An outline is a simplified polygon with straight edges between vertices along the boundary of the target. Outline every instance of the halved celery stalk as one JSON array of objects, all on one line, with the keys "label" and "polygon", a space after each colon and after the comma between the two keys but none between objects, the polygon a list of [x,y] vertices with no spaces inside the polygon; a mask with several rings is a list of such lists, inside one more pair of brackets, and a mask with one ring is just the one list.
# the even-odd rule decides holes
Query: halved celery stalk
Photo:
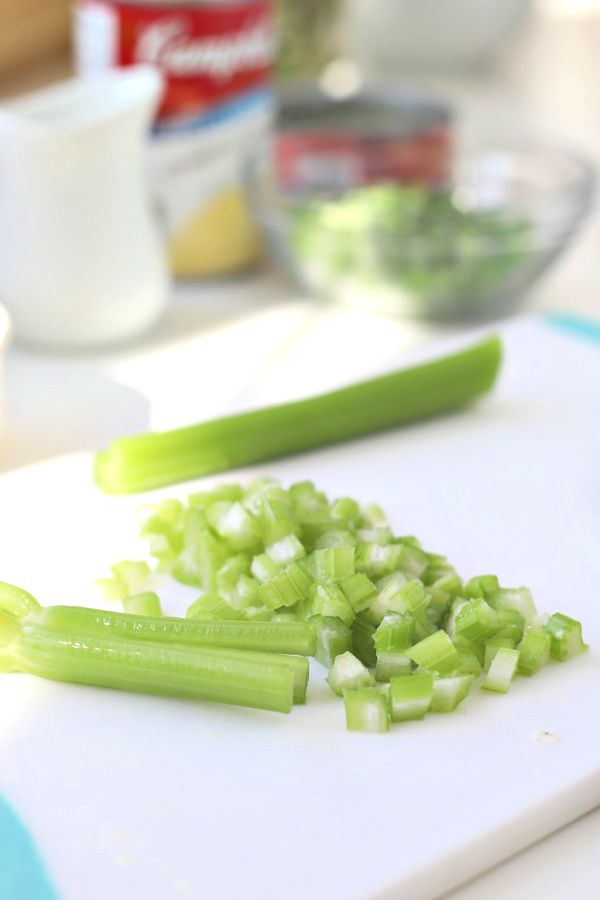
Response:
[{"label": "halved celery stalk", "polygon": [[466,406],[491,389],[498,373],[501,357],[501,343],[497,337],[490,337],[466,350],[417,366],[304,400],[236,415],[171,431],[130,436],[117,439],[96,457],[95,476],[100,488],[111,493],[127,493],[145,490],[214,473],[353,438]]},{"label": "halved celery stalk", "polygon": [[390,681],[392,677],[408,675],[412,672],[412,662],[405,652],[394,650],[382,650],[376,649],[376,668],[375,677],[377,682],[386,682]]},{"label": "halved celery stalk", "polygon": [[508,648],[500,648],[492,660],[490,667],[483,685],[482,689],[492,692],[507,693],[516,673],[519,662],[519,650]]},{"label": "halved celery stalk", "polygon": [[347,626],[351,626],[355,618],[355,613],[337,584],[321,584],[315,581],[310,589],[312,615],[319,615],[340,618]]},{"label": "halved celery stalk", "polygon": [[342,697],[345,690],[354,690],[360,687],[375,686],[375,680],[363,663],[350,652],[346,652],[337,656],[333,663],[326,680],[335,693]]},{"label": "halved celery stalk", "polygon": [[134,614],[152,616],[162,616],[160,600],[157,594],[151,591],[147,591],[132,595],[123,599],[122,603],[124,612]]},{"label": "halved celery stalk", "polygon": [[350,731],[378,733],[386,733],[389,729],[389,717],[386,697],[376,689],[367,687],[346,691],[344,694],[347,728]]},{"label": "halved celery stalk", "polygon": [[456,616],[455,627],[455,634],[463,636],[473,641],[485,642],[504,628],[504,622],[493,608],[484,599],[475,599],[462,606]]},{"label": "halved celery stalk", "polygon": [[126,640],[140,640],[152,642],[188,645],[193,648],[218,647],[312,656],[316,653],[317,640],[314,626],[309,622],[276,623],[267,621],[203,621],[186,618],[141,616],[81,607],[59,606],[48,606],[28,613],[27,623],[48,629],[90,635],[108,635]]},{"label": "halved celery stalk", "polygon": [[461,673],[435,678],[433,682],[433,694],[431,704],[431,710],[440,713],[453,711],[465,698],[469,692],[474,678],[474,674]]},{"label": "halved celery stalk", "polygon": [[503,648],[515,649],[516,643],[513,638],[496,636],[488,640],[485,645],[484,671],[488,671],[493,660],[499,649]]},{"label": "halved celery stalk", "polygon": [[417,643],[406,651],[407,655],[422,668],[443,675],[451,672],[460,666],[461,661],[457,651],[447,634],[441,629],[434,634]]},{"label": "halved celery stalk", "polygon": [[342,580],[339,585],[346,599],[356,614],[357,614],[368,608],[377,595],[377,588],[369,578],[363,573],[357,573]]},{"label": "halved celery stalk", "polygon": [[538,672],[548,661],[550,657],[551,643],[551,636],[549,632],[541,629],[528,628],[525,632],[522,640],[518,647],[519,655],[518,672],[523,675],[530,676]]},{"label": "halved celery stalk", "polygon": [[392,678],[390,682],[390,689],[389,700],[391,721],[396,722],[423,719],[430,706],[433,695],[433,675],[425,672],[416,672],[410,675]]},{"label": "halved celery stalk", "polygon": [[551,635],[551,645],[550,652],[552,657],[560,661],[564,661],[588,649],[588,645],[584,643],[582,636],[582,627],[579,621],[559,613],[555,613],[545,622],[544,629]]},{"label": "halved celery stalk", "polygon": [[190,648],[177,645],[128,640],[50,629],[37,625],[19,625],[19,620],[3,615],[0,619],[0,669],[26,672],[54,680],[99,686],[137,692],[213,701],[289,713],[293,703],[294,673],[291,667],[277,663],[268,664],[240,651]]},{"label": "halved celery stalk", "polygon": [[314,654],[317,661],[329,669],[337,656],[352,649],[352,633],[349,627],[337,617],[321,616],[314,616],[310,621],[314,626],[317,638],[316,650]]},{"label": "halved celery stalk", "polygon": [[6,582],[0,581],[0,610],[8,613],[18,618],[22,618],[31,611],[41,609],[39,602],[28,592],[16,586]]}]

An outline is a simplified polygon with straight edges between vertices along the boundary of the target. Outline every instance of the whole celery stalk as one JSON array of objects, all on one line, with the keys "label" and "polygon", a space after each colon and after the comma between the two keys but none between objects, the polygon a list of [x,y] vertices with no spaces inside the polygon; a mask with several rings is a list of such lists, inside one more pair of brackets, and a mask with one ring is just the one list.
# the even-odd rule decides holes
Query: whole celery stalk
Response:
[{"label": "whole celery stalk", "polygon": [[261,409],[165,432],[139,434],[116,439],[95,458],[95,479],[104,491],[115,494],[134,493],[227,470],[353,438],[464,407],[492,388],[501,362],[501,343],[497,337],[490,337],[466,350],[423,364],[300,401]]}]

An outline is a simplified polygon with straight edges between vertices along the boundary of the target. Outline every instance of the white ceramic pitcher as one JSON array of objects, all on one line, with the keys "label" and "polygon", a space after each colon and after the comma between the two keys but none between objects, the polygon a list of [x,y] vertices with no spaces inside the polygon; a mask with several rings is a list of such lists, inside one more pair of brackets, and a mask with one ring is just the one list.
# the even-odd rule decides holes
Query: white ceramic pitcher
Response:
[{"label": "white ceramic pitcher", "polygon": [[145,137],[162,88],[160,73],[149,66],[107,72],[90,79],[74,79],[0,108],[0,300],[11,312],[15,336],[38,343],[66,347],[97,346],[134,337],[156,323],[168,299],[168,278],[163,245],[151,208],[145,173]]}]

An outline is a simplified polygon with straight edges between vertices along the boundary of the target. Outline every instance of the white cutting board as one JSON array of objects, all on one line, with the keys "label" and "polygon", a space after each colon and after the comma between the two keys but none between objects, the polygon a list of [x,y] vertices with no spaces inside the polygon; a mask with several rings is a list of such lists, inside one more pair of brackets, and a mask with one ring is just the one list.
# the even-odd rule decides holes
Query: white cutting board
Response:
[{"label": "white cutting board", "polygon": [[[573,338],[539,321],[527,320],[505,327],[506,361],[497,391],[471,410],[384,435],[254,468],[280,477],[284,483],[309,478],[332,495],[348,494],[384,505],[397,532],[418,534],[427,550],[446,553],[464,576],[495,571],[505,586],[530,585],[539,609],[563,611],[582,620],[591,652],[563,665],[550,665],[533,679],[518,678],[506,698],[475,690],[457,712],[395,727],[386,736],[347,733],[343,704],[324,683],[324,670],[314,663],[307,703],[288,716],[50,683],[22,675],[0,676],[0,789],[30,829],[61,900],[166,900],[189,897],[216,900],[429,900],[490,866],[600,803],[600,347]],[[107,574],[110,562],[141,551],[132,512],[141,498],[105,498],[92,485],[90,458],[77,455],[0,478],[0,578],[21,584],[47,603],[97,603],[90,579]],[[163,585],[166,612],[182,611],[190,593]],[[189,484],[154,495],[186,495]],[[550,732],[558,741],[539,741],[538,731]]]}]

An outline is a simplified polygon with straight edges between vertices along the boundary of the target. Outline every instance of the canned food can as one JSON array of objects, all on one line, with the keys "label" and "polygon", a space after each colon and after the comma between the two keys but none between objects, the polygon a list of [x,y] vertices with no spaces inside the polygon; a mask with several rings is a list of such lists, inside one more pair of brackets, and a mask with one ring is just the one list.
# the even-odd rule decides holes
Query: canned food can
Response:
[{"label": "canned food can", "polygon": [[321,191],[340,193],[351,188],[388,181],[420,184],[431,187],[443,185],[449,177],[453,151],[451,109],[445,101],[427,92],[404,86],[369,85],[342,99],[332,99],[319,89],[305,88],[288,89],[280,95],[277,136],[274,146],[274,159],[280,186],[287,192],[294,193]]},{"label": "canned food can", "polygon": [[89,75],[109,67],[142,64],[156,65],[164,75],[165,89],[149,148],[149,165],[152,190],[165,227],[174,276],[186,278],[219,276],[248,268],[259,259],[261,247],[258,232],[247,208],[241,185],[241,174],[247,150],[269,133],[273,116],[272,71],[275,47],[272,13],[268,0],[219,0],[187,2],[176,0],[125,2],[118,0],[77,0],[75,14],[75,48],[79,72]]}]

